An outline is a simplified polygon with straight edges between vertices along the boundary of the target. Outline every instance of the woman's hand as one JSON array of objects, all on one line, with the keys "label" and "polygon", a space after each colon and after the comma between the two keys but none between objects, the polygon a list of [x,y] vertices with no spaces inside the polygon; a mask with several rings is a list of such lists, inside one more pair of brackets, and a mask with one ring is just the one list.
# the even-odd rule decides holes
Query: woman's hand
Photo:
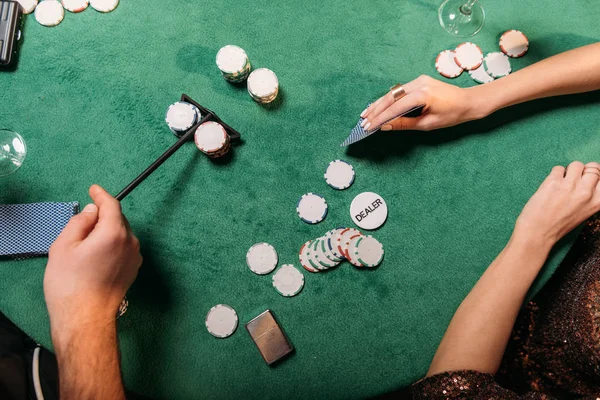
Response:
[{"label": "woman's hand", "polygon": [[[420,130],[427,131],[452,126],[472,120],[481,118],[487,115],[487,108],[477,106],[477,97],[473,94],[474,88],[463,89],[437,80],[424,75],[402,86],[407,94],[395,102],[391,91],[368,107],[360,116],[365,119],[362,126],[367,130],[372,130],[382,125],[380,130]],[[391,120],[415,107],[425,105],[420,117],[401,117]]]},{"label": "woman's hand", "polygon": [[600,210],[600,164],[594,162],[585,164],[575,161],[566,168],[559,166],[554,167],[551,172],[525,206],[521,214],[517,220],[513,237],[521,240],[532,241],[545,247],[551,247],[561,238],[591,216]]}]

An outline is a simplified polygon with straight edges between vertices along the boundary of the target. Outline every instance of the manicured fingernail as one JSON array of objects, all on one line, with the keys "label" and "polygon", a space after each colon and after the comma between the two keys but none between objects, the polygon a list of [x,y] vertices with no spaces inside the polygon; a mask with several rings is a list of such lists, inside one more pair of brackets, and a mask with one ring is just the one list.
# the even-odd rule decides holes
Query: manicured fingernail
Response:
[{"label": "manicured fingernail", "polygon": [[365,118],[363,117],[365,116],[368,109],[368,106],[360,115],[361,118]]},{"label": "manicured fingernail", "polygon": [[364,126],[364,130],[368,130],[371,125],[370,121],[369,123],[368,123]]},{"label": "manicured fingernail", "polygon": [[86,205],[82,211],[84,213],[92,213],[97,211],[97,207],[95,204],[91,203],[87,205]]},{"label": "manicured fingernail", "polygon": [[387,125],[383,125],[381,128],[382,131],[388,131],[392,130],[392,125],[386,124]]},{"label": "manicured fingernail", "polygon": [[365,120],[361,122],[361,127],[363,127],[363,129],[368,122],[368,120]]}]

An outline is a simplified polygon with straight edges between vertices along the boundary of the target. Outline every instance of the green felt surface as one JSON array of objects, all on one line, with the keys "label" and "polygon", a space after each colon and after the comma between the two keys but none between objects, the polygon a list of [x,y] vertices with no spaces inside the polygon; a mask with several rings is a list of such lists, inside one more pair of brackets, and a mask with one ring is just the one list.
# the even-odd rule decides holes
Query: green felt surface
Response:
[{"label": "green felt surface", "polygon": [[[166,108],[184,93],[213,110],[243,134],[230,159],[214,163],[187,144],[123,202],[123,209],[140,239],[145,262],[129,295],[131,306],[120,326],[124,379],[130,389],[163,399],[324,397],[339,398],[373,396],[410,383],[423,375],[456,307],[509,238],[516,215],[554,164],[598,160],[600,141],[599,95],[592,94],[542,101],[506,110],[482,121],[447,130],[425,133],[380,133],[347,150],[339,147],[365,106],[392,85],[427,74],[438,77],[434,67],[436,53],[461,43],[438,27],[437,0],[389,1],[278,1],[123,1],[115,12],[69,14],[57,28],[44,28],[27,16],[19,69],[0,74],[0,126],[19,131],[27,141],[29,156],[18,173],[0,180],[0,203],[78,200],[86,204],[88,185],[97,182],[115,194],[176,140],[163,121]],[[386,246],[385,262],[375,270],[359,270],[346,263],[326,274],[305,274],[305,288],[296,298],[283,298],[271,286],[271,276],[256,276],[244,265],[247,248],[261,240],[275,245],[281,262],[299,265],[296,254],[303,243],[338,225],[351,225],[348,209],[355,194],[373,190],[385,197],[390,211],[387,223],[373,234]],[[508,29],[522,29],[532,41],[528,55],[511,63],[516,70],[553,54],[599,40],[597,0],[533,2],[483,0],[488,17],[484,30],[473,39],[485,52],[498,50],[498,34]],[[0,261],[0,309],[43,345],[51,346],[42,289],[45,258],[18,262]],[[277,73],[281,84],[280,101],[269,108],[254,103],[244,89],[223,81],[213,61],[220,46],[235,43],[247,50],[254,67],[268,67]],[[297,352],[275,368],[266,367],[242,325],[266,309],[272,309],[295,346]],[[212,337],[203,326],[207,311],[219,302],[236,308],[241,325],[233,336],[223,341]],[[300,221],[294,210],[298,197],[309,190],[325,195],[330,211],[324,222],[312,227]],[[341,157],[354,164],[357,175],[355,184],[344,192],[328,188],[322,176],[328,162]],[[534,288],[539,289],[568,249],[568,243],[556,253]],[[463,87],[475,85],[466,73],[452,82]]]}]

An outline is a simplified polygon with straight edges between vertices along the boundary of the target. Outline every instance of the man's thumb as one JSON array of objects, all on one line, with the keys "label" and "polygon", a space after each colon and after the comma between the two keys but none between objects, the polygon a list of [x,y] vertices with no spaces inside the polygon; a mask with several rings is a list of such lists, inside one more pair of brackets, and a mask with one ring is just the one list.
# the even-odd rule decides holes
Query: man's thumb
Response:
[{"label": "man's thumb", "polygon": [[94,228],[98,220],[98,207],[94,204],[88,204],[82,211],[81,213],[71,218],[67,225],[58,237],[56,241],[60,241],[66,243],[80,242],[86,238]]}]

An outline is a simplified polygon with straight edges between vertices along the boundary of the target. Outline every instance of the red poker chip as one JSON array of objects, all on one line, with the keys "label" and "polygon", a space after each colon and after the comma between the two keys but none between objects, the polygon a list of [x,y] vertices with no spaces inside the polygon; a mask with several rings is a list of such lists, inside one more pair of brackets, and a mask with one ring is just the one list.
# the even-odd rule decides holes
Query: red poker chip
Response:
[{"label": "red poker chip", "polygon": [[479,46],[471,42],[465,42],[458,45],[454,51],[455,54],[454,59],[457,65],[464,69],[469,70],[473,70],[478,68],[483,62],[483,53]]}]

